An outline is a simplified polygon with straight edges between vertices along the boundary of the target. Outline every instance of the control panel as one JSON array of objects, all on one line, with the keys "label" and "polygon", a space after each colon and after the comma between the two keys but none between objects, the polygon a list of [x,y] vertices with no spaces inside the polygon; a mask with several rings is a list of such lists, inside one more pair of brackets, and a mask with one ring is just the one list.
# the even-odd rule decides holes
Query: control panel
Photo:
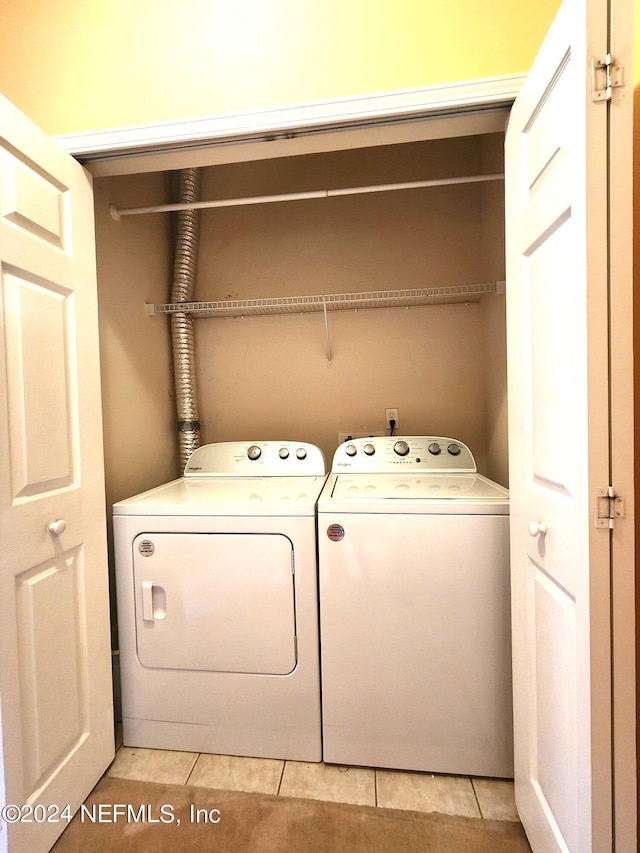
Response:
[{"label": "control panel", "polygon": [[473,473],[477,471],[474,458],[469,448],[460,440],[439,436],[387,436],[356,439],[341,444],[334,453],[332,472],[347,471],[374,473],[387,473],[401,469],[419,471]]},{"label": "control panel", "polygon": [[272,476],[317,476],[326,474],[326,465],[323,453],[317,446],[303,442],[279,441],[251,441],[249,442],[223,442],[208,444],[196,449],[187,462],[184,473],[185,477],[224,475],[261,477]]}]

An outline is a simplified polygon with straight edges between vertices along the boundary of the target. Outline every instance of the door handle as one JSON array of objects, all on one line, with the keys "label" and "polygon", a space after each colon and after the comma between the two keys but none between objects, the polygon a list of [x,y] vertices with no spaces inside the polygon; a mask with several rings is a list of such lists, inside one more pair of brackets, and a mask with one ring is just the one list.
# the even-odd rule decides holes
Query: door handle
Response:
[{"label": "door handle", "polygon": [[153,581],[143,581],[141,585],[142,597],[142,617],[143,621],[153,623],[166,617],[166,590],[162,587],[153,583]]},{"label": "door handle", "polygon": [[144,581],[142,584],[142,615],[143,621],[147,621],[154,622],[153,594],[153,582],[149,581]]},{"label": "door handle", "polygon": [[529,534],[533,537],[542,536],[546,535],[547,531],[546,525],[542,522],[530,521],[528,525],[528,530]]},{"label": "door handle", "polygon": [[49,532],[57,536],[63,533],[66,529],[67,525],[65,519],[58,519],[49,523],[47,528]]}]

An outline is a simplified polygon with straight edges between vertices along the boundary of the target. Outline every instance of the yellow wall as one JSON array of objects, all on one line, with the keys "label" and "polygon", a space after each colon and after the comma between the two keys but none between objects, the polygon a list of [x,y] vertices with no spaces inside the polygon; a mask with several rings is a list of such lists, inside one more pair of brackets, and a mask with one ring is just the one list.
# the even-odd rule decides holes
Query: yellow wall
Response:
[{"label": "yellow wall", "polygon": [[52,135],[273,106],[526,72],[559,4],[559,0],[451,0],[439,3],[423,0],[134,0],[0,0],[0,91]]}]

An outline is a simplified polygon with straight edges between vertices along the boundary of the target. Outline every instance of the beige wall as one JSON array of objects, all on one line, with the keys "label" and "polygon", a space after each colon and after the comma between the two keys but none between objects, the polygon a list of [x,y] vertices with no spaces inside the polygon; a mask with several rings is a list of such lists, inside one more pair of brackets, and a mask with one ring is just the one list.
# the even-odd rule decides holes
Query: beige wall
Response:
[{"label": "beige wall", "polygon": [[143,309],[145,302],[166,302],[172,267],[171,222],[169,217],[132,217],[124,223],[116,223],[109,214],[109,204],[115,197],[128,203],[158,203],[166,199],[170,182],[167,175],[152,174],[138,177],[115,178],[94,182],[96,219],[99,316],[106,478],[108,514],[113,502],[173,478],[176,472],[177,451],[174,428],[171,353],[166,321],[151,321]]},{"label": "beige wall", "polygon": [[[486,469],[489,476],[507,486],[509,482],[507,450],[508,434],[507,413],[506,330],[505,295],[491,295],[483,298],[482,302],[484,313],[486,341],[484,367],[485,377]],[[483,263],[488,280],[502,281],[505,276],[505,237],[504,184],[486,184],[482,199],[482,231]],[[493,138],[489,137],[481,144],[482,167],[485,172],[502,172],[504,167],[503,147],[496,145]]]},{"label": "beige wall", "polygon": [[482,0],[435,3],[422,0],[259,0],[84,0],[0,0],[0,91],[49,133],[58,134],[246,110],[324,99],[526,72],[559,4],[559,0]]},{"label": "beige wall", "polygon": [[[504,335],[504,296],[491,296],[480,304],[330,313],[329,318],[333,364],[327,365],[324,319],[317,315],[196,321],[200,415],[203,442],[240,439],[297,438],[321,445],[330,464],[339,431],[383,431],[385,407],[400,408],[400,431],[406,434],[439,433],[468,441],[483,472],[507,483]],[[200,299],[245,298],[472,283],[504,279],[502,183],[447,187],[398,193],[202,211],[196,298]],[[116,223],[108,214],[108,205],[137,206],[167,199],[171,180],[158,175],[96,180],[97,230],[105,418],[105,453],[110,502],[175,476],[171,371],[167,318],[144,316],[143,301],[167,301],[171,271],[171,217],[165,214],[126,218]],[[203,172],[202,197],[238,196],[466,174],[488,167],[501,169],[501,134],[214,167]]]},{"label": "beige wall", "polygon": [[203,441],[281,437],[308,440],[321,446],[330,465],[339,431],[367,432],[384,430],[384,407],[399,407],[399,432],[410,435],[431,433],[457,437],[469,443],[485,468],[484,380],[482,362],[484,340],[480,306],[471,306],[410,308],[331,315],[333,365],[328,368],[324,348],[323,319],[318,315],[213,322],[199,325],[198,349]]}]

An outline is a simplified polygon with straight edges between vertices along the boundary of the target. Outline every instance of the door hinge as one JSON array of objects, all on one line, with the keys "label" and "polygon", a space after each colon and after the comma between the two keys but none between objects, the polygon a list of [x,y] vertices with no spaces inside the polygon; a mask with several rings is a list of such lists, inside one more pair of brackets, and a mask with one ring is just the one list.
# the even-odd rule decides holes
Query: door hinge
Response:
[{"label": "door hinge", "polygon": [[613,88],[618,88],[624,86],[623,77],[623,70],[621,65],[608,53],[604,59],[600,59],[592,58],[591,63],[592,91],[592,100],[597,102],[611,100]]},{"label": "door hinge", "polygon": [[599,528],[613,528],[615,519],[624,518],[624,499],[616,494],[613,486],[606,488],[596,488],[596,511],[595,526]]}]

